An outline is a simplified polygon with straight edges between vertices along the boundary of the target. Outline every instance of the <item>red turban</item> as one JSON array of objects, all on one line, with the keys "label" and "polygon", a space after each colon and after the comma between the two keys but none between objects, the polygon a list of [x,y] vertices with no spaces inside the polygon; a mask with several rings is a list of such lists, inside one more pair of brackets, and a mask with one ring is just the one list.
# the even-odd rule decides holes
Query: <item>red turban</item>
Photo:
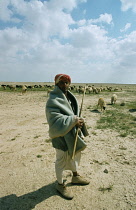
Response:
[{"label": "red turban", "polygon": [[71,79],[69,75],[63,74],[58,74],[56,75],[54,81],[55,79],[55,85],[59,83],[59,81],[61,81],[62,79],[62,81],[67,79],[69,82],[70,83],[71,83]]}]

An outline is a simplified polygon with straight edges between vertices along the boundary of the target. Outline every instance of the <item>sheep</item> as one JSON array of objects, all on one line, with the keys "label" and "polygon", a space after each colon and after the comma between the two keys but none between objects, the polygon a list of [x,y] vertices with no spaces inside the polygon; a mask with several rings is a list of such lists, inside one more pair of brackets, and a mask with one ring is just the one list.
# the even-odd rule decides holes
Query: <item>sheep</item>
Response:
[{"label": "sheep", "polygon": [[92,86],[93,93],[98,94],[98,92],[97,88],[93,87]]},{"label": "sheep", "polygon": [[8,85],[9,89],[15,91],[16,89],[16,85]]},{"label": "sheep", "polygon": [[26,93],[27,89],[28,88],[24,85],[22,85],[22,94]]},{"label": "sheep", "polygon": [[1,86],[5,91],[7,86],[3,84]]},{"label": "sheep", "polygon": [[107,90],[112,91],[112,87],[105,86],[107,87]]},{"label": "sheep", "polygon": [[99,98],[97,108],[97,110],[100,105],[101,111],[104,111],[106,108],[106,104],[103,98]]},{"label": "sheep", "polygon": [[101,92],[101,88],[96,88],[98,94],[99,93]]},{"label": "sheep", "polygon": [[81,93],[85,92],[84,91],[84,88],[81,86],[79,86],[78,92]]},{"label": "sheep", "polygon": [[111,104],[115,104],[117,99],[117,95],[115,94],[113,94],[111,98]]},{"label": "sheep", "polygon": [[92,87],[88,87],[88,92],[89,94],[92,93],[93,90]]}]

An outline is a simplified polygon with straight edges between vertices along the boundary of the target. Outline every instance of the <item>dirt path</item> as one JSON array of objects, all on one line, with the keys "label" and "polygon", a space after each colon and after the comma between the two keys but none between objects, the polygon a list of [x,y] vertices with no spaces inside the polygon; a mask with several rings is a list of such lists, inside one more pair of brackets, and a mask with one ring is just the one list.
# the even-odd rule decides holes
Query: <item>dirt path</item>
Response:
[{"label": "dirt path", "polygon": [[[72,188],[74,195],[74,199],[70,201],[64,199],[55,191],[55,181],[56,181],[54,168],[55,152],[48,137],[48,125],[45,116],[45,105],[47,97],[45,92],[29,92],[26,94],[22,95],[16,92],[12,93],[0,91],[0,98],[0,155],[1,173],[0,180],[1,184],[0,197],[0,210],[28,210],[32,209],[43,210],[52,210],[56,209],[61,210],[65,209],[70,210],[132,210],[136,209],[136,151],[136,147],[135,138],[126,136],[125,138],[120,137],[118,133],[112,130],[97,130],[95,126],[101,114],[100,112],[94,110],[95,104],[96,106],[99,95],[87,96],[85,98],[82,116],[85,118],[90,135],[85,139],[88,146],[82,155],[80,170],[81,174],[90,178],[91,183],[87,186],[74,186],[70,185],[71,175],[70,171],[66,171],[64,175],[67,181],[66,182],[70,188]],[[81,100],[81,96],[76,95],[80,105]],[[107,95],[107,103],[109,99]],[[130,100],[128,96],[126,100]]]}]

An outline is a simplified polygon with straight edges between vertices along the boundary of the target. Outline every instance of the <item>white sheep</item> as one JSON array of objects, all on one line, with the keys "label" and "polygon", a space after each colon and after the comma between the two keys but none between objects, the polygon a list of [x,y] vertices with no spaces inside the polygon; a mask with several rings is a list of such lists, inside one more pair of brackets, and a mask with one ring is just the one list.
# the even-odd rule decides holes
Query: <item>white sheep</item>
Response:
[{"label": "white sheep", "polygon": [[97,110],[100,105],[101,111],[104,111],[106,108],[106,104],[103,98],[99,98],[97,108]]},{"label": "white sheep", "polygon": [[115,104],[117,100],[117,95],[115,94],[113,94],[111,98],[111,104]]},{"label": "white sheep", "polygon": [[22,85],[22,94],[26,93],[27,89],[28,88],[24,85]]}]

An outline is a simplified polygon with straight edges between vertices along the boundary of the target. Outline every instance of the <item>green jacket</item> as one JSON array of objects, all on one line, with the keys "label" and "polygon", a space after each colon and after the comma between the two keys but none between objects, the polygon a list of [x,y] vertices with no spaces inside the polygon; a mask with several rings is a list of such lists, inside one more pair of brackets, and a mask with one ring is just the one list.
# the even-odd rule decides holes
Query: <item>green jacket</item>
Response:
[{"label": "green jacket", "polygon": [[[46,113],[47,121],[49,125],[49,135],[51,138],[53,147],[66,151],[68,150],[69,154],[72,156],[74,145],[76,132],[76,128],[75,126],[77,122],[75,115],[79,116],[79,110],[77,101],[74,95],[69,91],[68,92],[68,96],[74,107],[74,112],[68,100],[64,94],[58,86],[55,86],[54,90],[50,92],[50,95],[48,101],[47,99],[46,108]],[[86,145],[84,141],[81,137],[81,131],[78,137],[76,148],[76,152],[78,152],[85,149]],[[82,131],[83,135],[87,137],[88,133],[84,124]]]}]

